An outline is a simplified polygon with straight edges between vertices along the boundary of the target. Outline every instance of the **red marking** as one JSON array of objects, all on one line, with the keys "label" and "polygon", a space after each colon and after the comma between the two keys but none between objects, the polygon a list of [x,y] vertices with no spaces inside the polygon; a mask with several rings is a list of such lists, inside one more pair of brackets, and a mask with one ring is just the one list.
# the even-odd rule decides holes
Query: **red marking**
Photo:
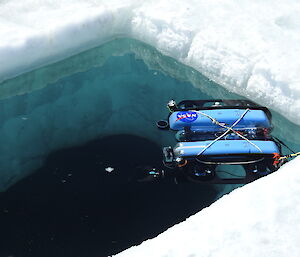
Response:
[{"label": "red marking", "polygon": [[279,165],[279,159],[281,156],[277,153],[273,153],[273,157],[274,161],[273,164],[275,167],[278,163]]},{"label": "red marking", "polygon": [[175,122],[182,119],[186,118],[190,118],[193,117],[193,114],[187,113],[185,114],[183,114],[182,117],[176,119]]}]

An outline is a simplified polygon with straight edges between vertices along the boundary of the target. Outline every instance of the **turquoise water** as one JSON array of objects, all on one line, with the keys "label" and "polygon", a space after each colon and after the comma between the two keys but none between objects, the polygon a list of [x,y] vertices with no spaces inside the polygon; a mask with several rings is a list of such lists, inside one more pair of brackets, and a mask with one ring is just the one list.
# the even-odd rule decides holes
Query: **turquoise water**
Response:
[{"label": "turquoise water", "polygon": [[[0,95],[2,99],[0,103],[1,115],[0,139],[2,143],[0,149],[2,155],[0,188],[6,188],[15,181],[41,166],[47,154],[56,149],[78,145],[93,139],[108,135],[125,133],[145,137],[163,145],[173,139],[173,135],[167,136],[156,130],[154,124],[156,120],[163,118],[168,114],[164,104],[171,98],[180,100],[189,98],[204,99],[209,98],[209,90],[218,93],[215,97],[225,96],[226,91],[202,77],[193,75],[193,79],[204,88],[203,83],[209,83],[210,89],[203,92],[195,88],[183,78],[179,80],[177,76],[182,75],[187,76],[187,70],[173,60],[162,56],[153,49],[131,40],[114,41],[102,47],[94,49],[63,61],[23,75],[0,84]],[[166,70],[174,75],[173,78],[167,75]],[[142,56],[147,66],[140,58]],[[138,53],[132,53],[134,49]]]},{"label": "turquoise water", "polygon": [[[160,162],[160,146],[175,144],[174,133],[156,130],[155,122],[167,116],[168,112],[165,106],[169,99],[181,100],[186,99],[241,99],[242,97],[229,92],[206,78],[194,70],[158,53],[155,49],[134,40],[123,39],[114,41],[54,64],[30,72],[0,84],[0,152],[1,156],[0,169],[0,190],[4,191],[16,182],[37,171],[34,175],[23,180],[1,196],[0,206],[4,214],[8,212],[10,216],[4,216],[9,222],[14,222],[22,211],[25,218],[31,214],[27,207],[22,209],[23,194],[27,192],[28,205],[38,209],[36,213],[42,212],[44,196],[53,204],[60,195],[64,195],[63,199],[74,203],[70,208],[80,208],[72,194],[78,189],[83,202],[90,198],[88,208],[97,205],[98,195],[113,190],[104,183],[115,186],[111,179],[107,180],[105,166],[118,166],[123,172],[116,174],[131,174],[140,165],[153,165]],[[191,214],[212,202],[223,193],[233,190],[234,186],[207,188],[209,199],[198,199],[197,195],[203,194],[199,188],[192,186],[179,188],[169,184],[168,200],[175,204],[170,206],[170,214],[166,209],[166,217],[170,217],[172,222],[163,221],[170,225],[183,220]],[[35,255],[31,253],[22,255],[25,239],[12,236],[3,254],[17,256],[46,256],[47,247],[58,249],[55,253],[57,257],[64,248],[62,239],[53,244],[44,238],[39,240],[38,231],[28,236],[28,240],[35,240]],[[277,113],[273,112],[274,134],[294,149],[300,151],[299,126],[293,124]],[[172,193],[178,197],[184,191],[189,193],[184,196],[196,194],[191,202],[187,201],[186,211],[176,220],[173,215],[176,201],[171,197]],[[144,187],[145,198],[154,189],[149,186],[134,185],[135,191],[126,196],[139,194]],[[91,240],[95,240],[94,252],[114,252],[98,244],[97,237],[91,236]],[[166,190],[165,186],[155,187],[157,195],[150,208],[155,208],[155,203],[160,204],[158,195]],[[75,169],[74,162],[76,167],[86,167],[75,171],[80,179],[74,184],[68,176]],[[139,241],[122,242],[122,246],[110,246],[116,251]],[[97,157],[97,161],[93,160],[90,167],[88,162],[80,162],[81,159],[86,161],[84,154]],[[91,142],[100,142],[97,147],[77,148]],[[140,157],[135,157],[138,151],[147,155],[147,163]],[[42,197],[32,202],[32,198],[43,189]],[[123,179],[127,182],[127,176],[118,176],[114,177],[118,183]],[[63,157],[49,158],[59,150]],[[140,235],[140,239],[149,238],[157,233],[146,235]],[[148,222],[151,217],[145,216],[140,223]],[[70,245],[81,243],[76,240],[67,241]],[[40,221],[36,229],[47,224]],[[58,216],[59,224],[67,221]],[[63,255],[74,257],[74,251]],[[58,193],[54,194],[53,189],[59,185]],[[45,247],[41,247],[44,239],[48,242]],[[101,213],[101,203],[95,212]],[[160,227],[155,231],[163,231],[167,227]],[[130,191],[128,185],[123,185],[124,190]],[[98,223],[92,223],[91,227],[99,227]],[[17,227],[13,232],[17,234],[21,231]],[[71,157],[70,152],[81,152]],[[82,253],[89,250],[83,245]],[[16,247],[19,254],[11,252]],[[85,180],[86,175],[95,179]],[[88,195],[89,188],[93,188],[93,192]],[[55,233],[60,234],[59,225]],[[180,198],[182,206],[185,200]],[[140,208],[149,208],[142,204]],[[137,211],[133,206],[130,211]],[[6,209],[11,205],[12,211]],[[122,210],[117,207],[116,213]],[[111,243],[115,234],[110,237]],[[105,208],[113,208],[108,204]],[[58,206],[63,206],[63,200]],[[117,201],[115,196],[111,200]],[[110,199],[109,194],[105,201]],[[132,142],[125,139],[131,138]],[[15,245],[13,240],[18,241]],[[93,222],[97,220],[94,216]]]},{"label": "turquoise water", "polygon": [[[166,117],[167,113],[165,106],[166,102],[172,98],[179,101],[183,99],[208,99],[212,98],[233,99],[242,98],[219,86],[192,69],[180,64],[175,60],[162,55],[154,49],[140,42],[129,39],[120,39],[51,65],[36,70],[4,82],[0,84],[0,142],[1,163],[0,168],[0,191],[4,189],[41,166],[47,155],[57,149],[79,145],[93,139],[116,134],[128,134],[145,137],[161,145],[174,143],[172,134],[158,132],[154,125],[156,120]],[[273,113],[274,117],[273,123],[275,127],[274,134],[285,141],[295,149],[300,149],[299,126],[294,125],[278,114]]]}]

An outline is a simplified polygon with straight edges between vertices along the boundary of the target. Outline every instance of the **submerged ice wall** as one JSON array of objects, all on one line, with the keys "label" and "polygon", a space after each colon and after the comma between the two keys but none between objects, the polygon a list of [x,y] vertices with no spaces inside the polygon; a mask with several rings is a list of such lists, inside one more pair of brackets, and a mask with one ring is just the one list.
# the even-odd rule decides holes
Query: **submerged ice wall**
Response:
[{"label": "submerged ice wall", "polygon": [[[62,62],[47,69],[37,70],[21,76],[17,79],[11,81],[8,85],[20,84],[24,86],[30,81],[34,81],[42,89],[0,100],[0,151],[1,155],[0,166],[0,191],[4,190],[17,181],[31,173],[42,165],[48,154],[57,150],[83,144],[92,140],[110,135],[123,134],[140,136],[162,144],[168,144],[169,136],[156,129],[155,121],[167,116],[168,112],[164,105],[170,98],[180,94],[184,97],[189,98],[188,94],[192,95],[201,92],[187,83],[177,81],[158,72],[154,75],[142,61],[135,60],[133,54],[129,54],[119,57],[109,58],[102,67],[101,57],[99,62],[93,62],[90,56],[99,55],[109,50],[105,47]],[[62,71],[58,74],[62,77],[51,78],[55,80],[47,86],[43,84],[48,81],[49,77],[57,74],[57,69]],[[120,154],[131,146],[125,145],[120,145]],[[68,74],[69,68],[78,68],[77,72]],[[182,90],[189,86],[189,90]],[[174,136],[170,134],[172,141]],[[162,89],[161,84],[165,85]]]},{"label": "submerged ice wall", "polygon": [[[48,154],[58,149],[83,144],[93,139],[116,134],[127,134],[145,137],[162,145],[172,145],[176,142],[173,133],[164,133],[156,129],[155,122],[167,116],[166,102],[171,98],[180,100],[193,98],[204,99],[218,98],[225,99],[240,99],[241,97],[229,92],[188,67],[177,62],[163,55],[153,48],[136,40],[128,39],[118,39],[55,63],[21,75],[0,84],[0,151],[1,155],[0,168],[0,191],[4,190],[9,186],[32,172],[41,166]],[[291,147],[295,149],[300,148],[300,139],[297,134],[299,127],[289,122],[278,114],[273,113],[274,135],[282,139]]]},{"label": "submerged ice wall", "polygon": [[277,111],[295,123],[300,124],[300,84],[298,74],[300,67],[300,20],[299,16],[300,4],[298,0],[291,0],[283,2],[267,0],[263,2],[246,0],[237,2],[233,0],[225,1],[198,1],[194,0],[184,1],[177,0],[147,1],[131,0],[123,1],[115,0],[108,2],[91,0],[83,1],[79,0],[49,1],[38,2],[31,0],[24,2],[14,0],[0,2],[0,81],[46,64],[51,63],[118,37],[128,37],[137,39],[153,46],[166,55],[174,58],[185,64],[194,68],[209,78],[232,91],[252,99]]}]

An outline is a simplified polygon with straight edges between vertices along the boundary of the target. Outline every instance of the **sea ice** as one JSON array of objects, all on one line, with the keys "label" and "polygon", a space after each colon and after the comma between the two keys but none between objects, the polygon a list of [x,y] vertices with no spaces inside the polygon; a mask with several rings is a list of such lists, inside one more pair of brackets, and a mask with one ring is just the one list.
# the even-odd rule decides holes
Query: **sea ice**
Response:
[{"label": "sea ice", "polygon": [[187,1],[175,0],[146,1],[134,0],[114,0],[107,3],[102,0],[66,0],[42,1],[28,0],[22,3],[16,0],[0,2],[0,81],[49,63],[57,61],[108,41],[117,37],[131,37],[153,46],[164,54],[194,68],[209,78],[233,92],[240,94],[277,111],[295,123],[300,124],[300,85],[298,72],[300,68],[300,20],[299,16],[300,4],[299,0],[277,1],[267,0],[262,2],[258,1],[244,0],[237,2],[233,0],[223,1],[191,0]]},{"label": "sea ice", "polygon": [[237,189],[226,195],[208,207],[199,212],[185,221],[169,229],[155,238],[145,241],[141,245],[133,247],[115,256],[118,257],[154,257],[158,257],[162,256],[175,257],[189,256],[198,257],[206,256],[221,257],[241,256],[246,257],[268,256],[273,257],[282,257],[287,256],[298,257],[300,251],[299,238],[300,224],[299,220],[300,206],[299,202],[300,186],[300,174],[299,170],[300,162],[300,157],[286,164],[277,172]]}]

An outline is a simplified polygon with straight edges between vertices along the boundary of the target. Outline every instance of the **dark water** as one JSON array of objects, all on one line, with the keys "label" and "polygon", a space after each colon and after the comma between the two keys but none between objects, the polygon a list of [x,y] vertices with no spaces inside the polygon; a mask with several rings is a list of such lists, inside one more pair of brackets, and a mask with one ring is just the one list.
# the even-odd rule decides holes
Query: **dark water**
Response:
[{"label": "dark water", "polygon": [[[186,183],[176,184],[171,180],[158,183],[143,183],[135,181],[137,174],[140,170],[138,166],[149,165],[160,165],[161,151],[157,145],[145,139],[127,135],[120,135],[97,140],[76,148],[61,150],[50,155],[44,166],[32,175],[16,184],[0,196],[0,257],[97,257],[111,255],[129,247],[140,243],[145,239],[154,237],[171,226],[184,220],[192,214],[213,202],[217,193],[212,187],[195,185]],[[109,173],[104,169],[109,166],[113,167],[114,171]]]}]

